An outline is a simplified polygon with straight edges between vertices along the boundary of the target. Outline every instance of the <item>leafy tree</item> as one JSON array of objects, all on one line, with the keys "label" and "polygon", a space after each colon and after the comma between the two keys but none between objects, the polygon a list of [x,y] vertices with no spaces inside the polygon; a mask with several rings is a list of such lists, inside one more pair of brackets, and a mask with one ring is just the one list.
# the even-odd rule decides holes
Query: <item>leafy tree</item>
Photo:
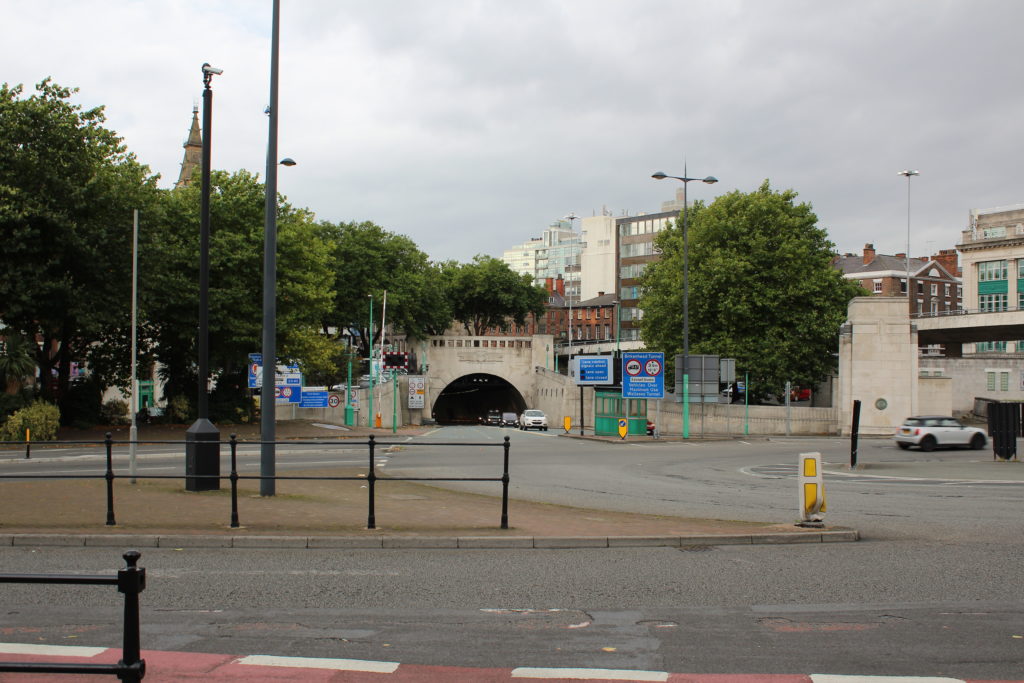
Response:
[{"label": "leafy tree", "polygon": [[[238,405],[245,393],[244,370],[250,353],[260,350],[262,341],[263,238],[265,189],[257,177],[243,170],[232,174],[221,171],[211,173],[211,237],[210,242],[209,343],[211,372],[225,383],[218,386],[218,405],[231,404],[225,393],[235,396]],[[159,212],[146,224],[145,239],[140,235],[140,259],[145,263],[146,285],[140,288],[141,308],[154,355],[162,364],[168,396],[193,396],[197,390],[196,362],[197,350],[200,186],[194,185],[165,192]],[[328,312],[334,297],[334,279],[330,264],[330,243],[310,212],[278,202],[277,342],[279,359],[298,361],[306,372],[322,370],[330,361],[331,345],[319,332],[320,321]]]},{"label": "leafy tree", "polygon": [[19,393],[23,385],[25,378],[34,374],[36,367],[31,351],[23,338],[17,335],[10,336],[10,331],[6,329],[2,353],[0,353],[0,379],[5,387],[5,393],[12,396]]},{"label": "leafy tree", "polygon": [[83,358],[89,345],[123,327],[129,303],[130,278],[131,208],[143,208],[156,197],[156,178],[127,151],[116,133],[103,127],[103,107],[84,110],[69,100],[75,91],[45,80],[37,85],[35,94],[24,98],[22,86],[0,85],[0,228],[4,248],[0,261],[0,319],[27,339],[41,341],[34,358],[40,369],[42,395],[53,398],[54,384],[50,379],[55,373],[59,392],[67,390],[71,360]]},{"label": "leafy tree", "polygon": [[489,327],[507,329],[512,324],[523,325],[530,314],[540,317],[544,312],[548,294],[544,288],[532,284],[532,276],[514,273],[503,261],[489,256],[477,255],[471,263],[458,265],[448,264],[446,271],[449,279],[448,288],[454,318],[463,324],[469,335],[481,335]]},{"label": "leafy tree", "polygon": [[[413,337],[422,338],[427,335],[443,333],[452,320],[441,268],[429,262],[428,258],[409,237],[392,233],[371,222],[358,223],[322,224],[334,243],[333,263],[338,286],[331,311],[323,317],[324,333],[331,329],[348,332],[356,342],[361,358],[369,357],[371,343],[379,343],[383,295],[387,292],[387,323]],[[369,325],[371,293],[374,300],[374,328],[372,341]]]},{"label": "leafy tree", "polygon": [[[812,385],[834,370],[839,328],[845,318],[850,299],[865,292],[860,286],[844,278],[830,263],[835,249],[808,203],[795,204],[795,190],[773,191],[767,179],[754,193],[734,192],[721,196],[708,206],[698,203],[689,211],[690,354],[713,354],[737,359],[737,369],[750,372],[752,395],[780,394],[787,380],[797,385]],[[661,233],[656,242],[663,258],[647,267],[642,280],[643,336],[649,347],[663,349],[669,358],[682,351],[683,246],[681,217],[674,227]]]}]

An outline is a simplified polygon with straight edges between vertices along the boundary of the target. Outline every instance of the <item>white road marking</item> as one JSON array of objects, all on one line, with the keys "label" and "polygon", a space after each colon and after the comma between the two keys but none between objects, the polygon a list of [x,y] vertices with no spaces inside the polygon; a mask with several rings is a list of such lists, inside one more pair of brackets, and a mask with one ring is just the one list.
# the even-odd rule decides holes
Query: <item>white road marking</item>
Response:
[{"label": "white road marking", "polygon": [[519,667],[512,670],[511,678],[594,680],[613,680],[628,681],[661,682],[668,681],[668,672],[629,670],[571,668],[547,668]]},{"label": "white road marking", "polygon": [[321,669],[391,674],[395,672],[401,663],[395,662],[389,662],[362,660],[315,658],[257,655],[250,655],[237,660],[236,663],[247,665]]},{"label": "white road marking", "polygon": [[0,653],[7,654],[36,655],[79,657],[94,657],[107,651],[110,648],[79,646],[66,646],[35,644],[9,643],[0,643]]},{"label": "white road marking", "polygon": [[942,677],[885,676],[838,675],[811,674],[810,678],[813,683],[964,683],[963,679],[958,679]]}]

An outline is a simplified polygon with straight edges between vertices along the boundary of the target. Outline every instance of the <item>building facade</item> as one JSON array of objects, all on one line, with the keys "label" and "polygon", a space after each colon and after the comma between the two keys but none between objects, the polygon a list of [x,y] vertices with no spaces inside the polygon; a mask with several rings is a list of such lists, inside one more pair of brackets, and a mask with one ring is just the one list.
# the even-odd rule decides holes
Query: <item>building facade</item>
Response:
[{"label": "building facade", "polygon": [[[966,310],[975,312],[1017,311],[1024,310],[1024,204],[986,209],[974,209],[970,211],[968,228],[962,232],[961,244],[956,245],[962,256],[964,304]],[[975,343],[974,353],[1007,352],[1024,353],[1024,340]],[[965,354],[971,351],[965,346]]]},{"label": "building facade", "polygon": [[911,316],[952,314],[961,310],[963,293],[959,272],[958,255],[956,249],[945,249],[930,257],[911,257],[908,262],[905,254],[886,255],[877,253],[873,244],[865,244],[862,255],[846,254],[834,258],[833,265],[848,279],[855,280],[875,296],[897,297],[908,296],[908,274],[910,285],[910,294],[908,298],[908,311]]},{"label": "building facade", "polygon": [[648,265],[661,257],[656,250],[654,242],[656,235],[673,224],[674,220],[678,217],[679,211],[675,209],[656,213],[616,218],[616,226],[618,237],[618,282],[616,288],[619,300],[620,336],[621,341],[640,341],[640,322],[643,317],[643,310],[639,307],[640,291],[640,278]]},{"label": "building facade", "polygon": [[574,231],[568,220],[559,220],[548,226],[539,237],[532,238],[503,252],[502,259],[515,273],[531,275],[536,283],[542,283],[549,278],[564,278],[564,294],[567,299],[577,302],[581,296],[581,274],[580,263],[583,246],[581,235]]}]

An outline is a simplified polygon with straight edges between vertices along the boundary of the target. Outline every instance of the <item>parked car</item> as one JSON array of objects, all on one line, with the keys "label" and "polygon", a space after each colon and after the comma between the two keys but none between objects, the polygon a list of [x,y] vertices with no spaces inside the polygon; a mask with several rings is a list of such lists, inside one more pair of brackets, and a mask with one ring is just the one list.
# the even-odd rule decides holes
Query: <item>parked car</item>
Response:
[{"label": "parked car", "polygon": [[502,414],[500,410],[495,409],[487,411],[486,416],[483,421],[485,425],[502,426]]},{"label": "parked car", "polygon": [[518,417],[515,412],[506,411],[501,413],[501,426],[513,426],[513,427],[518,425]]},{"label": "parked car", "polygon": [[810,388],[802,388],[798,387],[796,388],[792,388],[790,392],[790,401],[793,402],[810,400],[812,392]]},{"label": "parked car", "polygon": [[523,412],[519,419],[519,426],[520,430],[536,429],[546,431],[548,430],[548,421],[544,412],[536,409],[528,409]]},{"label": "parked car", "polygon": [[720,393],[722,398],[726,399],[731,403],[742,403],[745,399],[745,387],[744,383],[740,382],[738,383],[731,383],[724,389]]},{"label": "parked car", "polygon": [[893,437],[899,448],[906,449],[912,446],[917,446],[924,451],[931,451],[937,447],[964,447],[979,450],[986,446],[987,438],[984,430],[974,427],[965,425],[955,418],[948,416],[917,416],[906,418]]}]

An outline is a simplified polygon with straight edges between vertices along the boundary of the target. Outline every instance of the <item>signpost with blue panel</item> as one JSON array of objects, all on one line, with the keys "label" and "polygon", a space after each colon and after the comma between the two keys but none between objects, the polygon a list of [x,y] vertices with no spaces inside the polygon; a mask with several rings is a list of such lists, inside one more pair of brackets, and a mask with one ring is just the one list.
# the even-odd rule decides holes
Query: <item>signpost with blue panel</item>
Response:
[{"label": "signpost with blue panel", "polygon": [[627,352],[622,355],[622,398],[659,399],[664,398],[664,354],[660,352]]}]

